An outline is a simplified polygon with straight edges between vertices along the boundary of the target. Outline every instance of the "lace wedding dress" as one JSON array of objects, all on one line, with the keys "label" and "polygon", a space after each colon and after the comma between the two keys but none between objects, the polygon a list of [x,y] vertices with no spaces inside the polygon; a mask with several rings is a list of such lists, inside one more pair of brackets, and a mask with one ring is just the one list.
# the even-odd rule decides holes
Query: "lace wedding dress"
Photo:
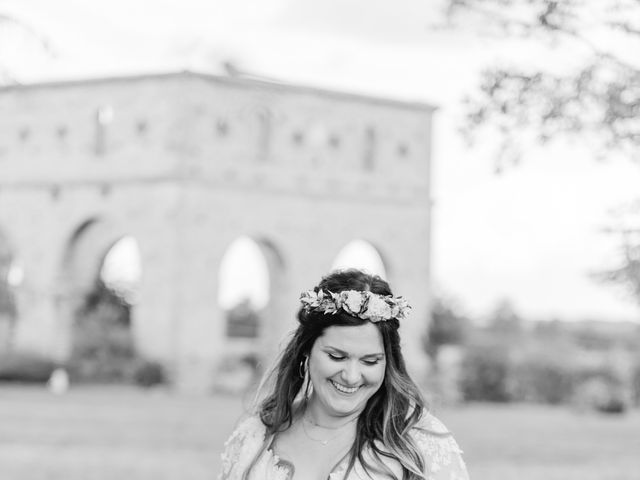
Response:
[{"label": "lace wedding dress", "polygon": [[[425,412],[421,420],[410,433],[423,453],[426,469],[425,476],[427,480],[469,480],[468,474],[461,455],[462,452],[444,425],[434,416]],[[225,449],[222,455],[222,471],[219,476],[218,480],[242,480],[242,474],[260,450],[265,440],[266,429],[258,416],[250,416],[240,423],[225,444]],[[271,449],[267,449],[260,457],[252,470],[249,480],[291,480],[292,474],[287,462],[282,461]],[[366,473],[357,461],[355,465],[345,480],[380,480],[389,478]],[[346,457],[330,474],[327,480],[343,480],[348,463]],[[397,467],[389,465],[392,470],[397,471]]]}]

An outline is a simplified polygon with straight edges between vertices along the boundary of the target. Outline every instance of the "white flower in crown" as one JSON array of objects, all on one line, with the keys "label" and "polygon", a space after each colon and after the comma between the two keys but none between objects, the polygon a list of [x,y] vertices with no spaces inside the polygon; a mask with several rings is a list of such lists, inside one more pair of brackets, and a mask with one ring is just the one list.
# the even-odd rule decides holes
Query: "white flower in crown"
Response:
[{"label": "white flower in crown", "polygon": [[368,300],[365,311],[359,316],[369,319],[375,323],[383,320],[387,320],[394,317],[392,313],[392,307],[387,302],[386,298],[371,293]]},{"label": "white flower in crown", "polygon": [[393,304],[391,308],[391,316],[400,320],[406,318],[411,308],[407,300],[401,297],[394,298]]},{"label": "white flower in crown", "polygon": [[365,292],[351,290],[340,292],[339,297],[341,301],[341,306],[343,310],[356,316],[360,314],[363,306],[366,300]]}]

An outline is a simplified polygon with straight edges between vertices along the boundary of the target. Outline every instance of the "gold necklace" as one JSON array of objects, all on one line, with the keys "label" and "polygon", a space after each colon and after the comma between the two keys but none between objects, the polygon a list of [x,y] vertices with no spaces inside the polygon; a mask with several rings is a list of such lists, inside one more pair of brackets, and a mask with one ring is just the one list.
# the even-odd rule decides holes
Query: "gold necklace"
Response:
[{"label": "gold necklace", "polygon": [[[344,424],[333,428],[320,426],[303,415],[303,419],[302,423],[303,431],[307,438],[324,446],[328,445],[332,441],[342,436],[343,432],[349,430],[341,430],[346,426],[347,426],[357,420],[357,416]],[[327,439],[317,439],[310,435],[305,424],[307,422],[317,427],[326,429],[330,430],[339,431],[338,433],[331,437]]]},{"label": "gold necklace", "polygon": [[327,430],[336,430],[340,429],[349,424],[357,420],[359,416],[355,416],[342,424],[335,427],[330,427],[322,425],[321,425],[310,418],[306,414],[303,414],[303,420],[317,427]]}]

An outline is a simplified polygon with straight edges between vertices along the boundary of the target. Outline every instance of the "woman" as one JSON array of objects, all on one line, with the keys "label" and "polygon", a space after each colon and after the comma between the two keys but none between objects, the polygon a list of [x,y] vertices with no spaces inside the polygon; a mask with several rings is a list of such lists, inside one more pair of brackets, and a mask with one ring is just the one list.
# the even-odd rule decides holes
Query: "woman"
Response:
[{"label": "woman", "polygon": [[224,446],[222,480],[343,480],[385,479],[404,480],[467,480],[468,476],[457,444],[443,425],[428,412],[418,389],[407,373],[400,347],[398,328],[410,308],[402,297],[393,297],[388,282],[355,269],[330,273],[313,291],[302,293],[302,306],[298,314],[299,325],[272,372],[259,390],[266,393],[258,403],[255,414],[241,422]]}]

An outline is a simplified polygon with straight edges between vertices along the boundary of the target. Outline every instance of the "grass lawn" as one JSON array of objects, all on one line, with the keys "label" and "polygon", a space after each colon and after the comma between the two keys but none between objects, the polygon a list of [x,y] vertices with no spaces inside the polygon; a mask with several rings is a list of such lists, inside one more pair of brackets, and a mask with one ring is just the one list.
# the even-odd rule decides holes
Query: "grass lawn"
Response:
[{"label": "grass lawn", "polygon": [[465,457],[472,479],[494,480],[640,480],[640,410],[624,415],[605,415],[593,413],[579,413],[564,407],[551,407],[524,405],[485,405],[468,406],[452,410],[444,410],[438,415],[454,433],[457,440],[465,452]]},{"label": "grass lawn", "polygon": [[[241,400],[231,397],[189,397],[117,387],[78,388],[61,397],[52,396],[41,387],[0,386],[0,480],[141,480],[212,480],[216,477],[222,445],[243,409]],[[435,412],[450,428],[463,448],[473,480],[640,480],[640,412],[619,416],[579,414],[566,409],[528,406],[473,405],[455,409],[445,409]]]}]

